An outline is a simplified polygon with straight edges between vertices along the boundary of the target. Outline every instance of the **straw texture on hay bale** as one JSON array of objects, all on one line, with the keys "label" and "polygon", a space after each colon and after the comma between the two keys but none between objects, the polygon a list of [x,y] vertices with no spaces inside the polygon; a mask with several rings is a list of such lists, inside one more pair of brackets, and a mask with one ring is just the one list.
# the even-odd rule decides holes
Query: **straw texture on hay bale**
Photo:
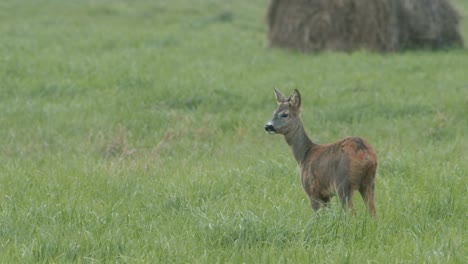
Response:
[{"label": "straw texture on hay bale", "polygon": [[456,12],[446,0],[270,0],[267,16],[269,30],[268,35],[270,46],[295,49],[307,52],[319,51],[324,49],[350,51],[363,48],[372,50],[385,52],[419,48],[440,48],[463,45],[462,39],[457,30],[459,18]]}]

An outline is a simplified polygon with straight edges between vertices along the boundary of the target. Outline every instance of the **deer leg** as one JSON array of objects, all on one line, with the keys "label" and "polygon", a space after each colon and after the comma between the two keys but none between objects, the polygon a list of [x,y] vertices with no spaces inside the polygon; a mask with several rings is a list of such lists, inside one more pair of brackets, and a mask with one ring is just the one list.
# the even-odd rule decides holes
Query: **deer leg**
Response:
[{"label": "deer leg", "polygon": [[375,189],[375,185],[373,182],[372,184],[366,185],[362,185],[359,190],[360,193],[363,199],[365,204],[372,215],[373,217],[377,217],[376,209],[375,205],[374,196]]},{"label": "deer leg", "polygon": [[318,197],[309,196],[310,203],[313,210],[316,211],[323,207],[323,206],[327,206],[330,199],[330,197],[324,197],[316,198]]},{"label": "deer leg", "polygon": [[319,210],[322,206],[322,205],[319,200],[316,199],[311,197],[310,199],[310,203],[313,210],[315,211]]},{"label": "deer leg", "polygon": [[338,196],[339,198],[343,209],[349,209],[353,212],[354,212],[353,207],[352,198],[354,190],[353,186],[351,184],[347,183],[348,184],[345,184],[338,189]]}]

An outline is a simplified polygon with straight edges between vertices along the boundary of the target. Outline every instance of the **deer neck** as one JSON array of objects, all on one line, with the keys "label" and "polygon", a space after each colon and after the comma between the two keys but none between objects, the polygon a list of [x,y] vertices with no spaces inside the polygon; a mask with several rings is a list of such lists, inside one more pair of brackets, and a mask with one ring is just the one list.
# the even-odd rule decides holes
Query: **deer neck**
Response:
[{"label": "deer neck", "polygon": [[299,121],[296,127],[292,130],[284,135],[287,143],[290,147],[295,158],[298,164],[301,165],[307,153],[310,149],[316,145],[310,139],[307,135],[301,121]]}]

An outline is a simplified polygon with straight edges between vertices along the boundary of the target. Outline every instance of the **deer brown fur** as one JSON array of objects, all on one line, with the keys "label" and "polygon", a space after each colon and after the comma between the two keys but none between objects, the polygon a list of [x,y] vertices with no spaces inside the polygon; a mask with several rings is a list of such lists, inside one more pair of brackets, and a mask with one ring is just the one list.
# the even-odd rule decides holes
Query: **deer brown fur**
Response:
[{"label": "deer brown fur", "polygon": [[330,144],[316,144],[312,142],[305,132],[301,118],[301,95],[296,89],[288,99],[279,90],[274,89],[278,105],[271,120],[265,126],[266,132],[284,135],[287,143],[290,147],[299,167],[302,185],[309,198],[312,208],[317,210],[328,203],[333,194],[337,193],[343,208],[353,208],[352,199],[354,191],[358,190],[371,214],[375,217],[376,211],[374,199],[375,185],[374,181],[377,167],[377,156],[370,144],[364,139],[357,137],[349,137]]}]

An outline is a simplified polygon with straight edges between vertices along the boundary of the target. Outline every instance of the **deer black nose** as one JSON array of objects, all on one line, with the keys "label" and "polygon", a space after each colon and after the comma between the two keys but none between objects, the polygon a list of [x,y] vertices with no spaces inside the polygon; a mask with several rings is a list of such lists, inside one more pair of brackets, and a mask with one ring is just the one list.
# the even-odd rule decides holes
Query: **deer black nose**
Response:
[{"label": "deer black nose", "polygon": [[267,132],[271,132],[269,133],[274,132],[275,132],[275,130],[274,126],[270,124],[266,124],[265,127],[265,131]]}]

